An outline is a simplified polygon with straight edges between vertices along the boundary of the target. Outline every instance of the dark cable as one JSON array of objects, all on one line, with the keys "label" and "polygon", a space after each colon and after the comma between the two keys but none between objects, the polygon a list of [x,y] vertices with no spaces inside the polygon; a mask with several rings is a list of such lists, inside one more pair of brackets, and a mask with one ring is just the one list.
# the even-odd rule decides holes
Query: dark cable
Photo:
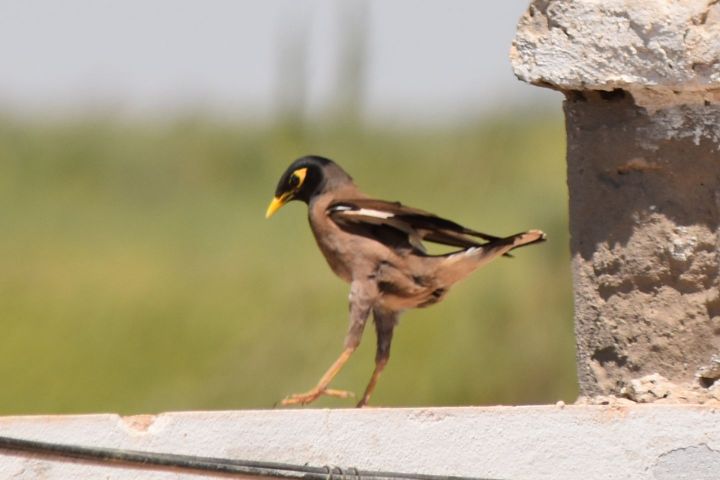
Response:
[{"label": "dark cable", "polygon": [[209,457],[97,447],[89,447],[29,440],[0,436],[0,450],[31,453],[63,458],[71,458],[98,463],[125,464],[155,468],[167,467],[186,470],[230,474],[242,474],[263,477],[297,478],[311,480],[486,480],[493,480],[487,478],[448,476],[360,470],[353,467],[345,469],[335,466],[316,467],[283,463],[239,460]]}]

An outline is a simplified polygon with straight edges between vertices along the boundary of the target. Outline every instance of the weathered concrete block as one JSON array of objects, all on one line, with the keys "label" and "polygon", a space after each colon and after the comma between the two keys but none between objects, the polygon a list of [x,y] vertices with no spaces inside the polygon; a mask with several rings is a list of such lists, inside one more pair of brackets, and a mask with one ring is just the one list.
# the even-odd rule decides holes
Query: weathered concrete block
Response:
[{"label": "weathered concrete block", "polygon": [[718,254],[720,218],[720,4],[715,0],[641,0],[630,2],[619,0],[534,0],[521,20],[511,54],[516,76],[525,81],[565,92],[571,243],[573,261],[578,368],[582,395],[618,394],[631,379],[657,372],[675,383],[689,383],[720,349],[720,258]]},{"label": "weathered concrete block", "polygon": [[622,0],[535,0],[521,19],[511,52],[511,58],[515,73],[522,81],[563,90],[610,90],[616,88],[630,88],[649,87],[677,95],[690,91],[704,92],[720,87],[720,69],[718,43],[720,36],[720,6],[715,0],[636,0],[629,2]]},{"label": "weathered concrete block", "polygon": [[[559,406],[493,407],[478,408],[286,410],[169,413],[125,418],[114,415],[0,417],[0,435],[56,443],[305,465],[342,467],[347,473],[352,466],[364,470],[461,476],[491,479],[535,480],[679,480],[716,480],[720,466],[720,414],[715,408],[693,405]],[[122,480],[220,478],[216,475],[154,469],[125,465],[108,465],[0,450],[0,479],[64,480],[79,478]]]}]

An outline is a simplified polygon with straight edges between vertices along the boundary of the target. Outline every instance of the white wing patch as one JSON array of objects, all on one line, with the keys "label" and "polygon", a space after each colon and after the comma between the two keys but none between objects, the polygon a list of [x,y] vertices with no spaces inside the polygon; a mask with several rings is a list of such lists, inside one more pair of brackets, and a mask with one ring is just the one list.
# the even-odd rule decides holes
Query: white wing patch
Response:
[{"label": "white wing patch", "polygon": [[342,212],[349,211],[353,209],[353,207],[345,205],[339,204],[341,205],[335,205],[329,208],[328,212]]},{"label": "white wing patch", "polygon": [[395,215],[389,212],[378,210],[361,208],[352,210],[348,209],[345,213],[345,215],[354,215],[370,217],[384,219],[388,219],[394,217]]},{"label": "white wing patch", "polygon": [[331,207],[328,211],[331,214],[335,213],[340,217],[344,217],[345,221],[383,225],[387,225],[407,234],[409,243],[418,250],[425,253],[426,249],[422,243],[422,238],[414,228],[404,221],[397,219],[395,214],[381,210],[366,208],[358,208],[348,205],[339,204]]}]

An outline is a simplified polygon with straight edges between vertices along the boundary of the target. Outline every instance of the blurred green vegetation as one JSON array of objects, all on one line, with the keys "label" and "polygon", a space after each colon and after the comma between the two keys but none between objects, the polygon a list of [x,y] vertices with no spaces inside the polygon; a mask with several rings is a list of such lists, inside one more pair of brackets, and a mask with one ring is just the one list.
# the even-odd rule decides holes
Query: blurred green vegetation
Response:
[{"label": "blurred green vegetation", "polygon": [[[554,402],[576,396],[562,121],[559,114],[506,115],[447,127],[356,127],[325,121],[309,129],[224,123],[197,116],[161,123],[121,121],[103,117],[57,122],[0,118],[0,323],[1,414],[112,411],[130,413],[188,409],[268,408],[286,395],[311,388],[341,350],[347,319],[347,286],[331,273],[312,240],[303,204],[292,203],[267,222],[263,216],[280,173],[297,157],[311,152],[336,159],[368,194],[426,209],[489,233],[503,235],[534,227],[546,230],[550,242],[518,251],[515,259],[499,259],[457,286],[442,304],[405,313],[396,332],[392,358],[372,401],[373,405],[400,406]],[[373,368],[374,333],[369,326],[362,347],[332,385],[361,393]],[[350,400],[322,399],[318,406],[352,406]]]}]

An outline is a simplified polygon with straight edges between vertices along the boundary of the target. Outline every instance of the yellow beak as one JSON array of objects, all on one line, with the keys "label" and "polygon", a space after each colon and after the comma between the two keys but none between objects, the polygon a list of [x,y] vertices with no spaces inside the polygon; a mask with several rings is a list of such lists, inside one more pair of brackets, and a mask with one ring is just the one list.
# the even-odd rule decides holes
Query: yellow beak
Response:
[{"label": "yellow beak", "polygon": [[265,218],[269,218],[286,203],[287,203],[289,195],[284,193],[282,196],[273,198],[266,211]]}]

